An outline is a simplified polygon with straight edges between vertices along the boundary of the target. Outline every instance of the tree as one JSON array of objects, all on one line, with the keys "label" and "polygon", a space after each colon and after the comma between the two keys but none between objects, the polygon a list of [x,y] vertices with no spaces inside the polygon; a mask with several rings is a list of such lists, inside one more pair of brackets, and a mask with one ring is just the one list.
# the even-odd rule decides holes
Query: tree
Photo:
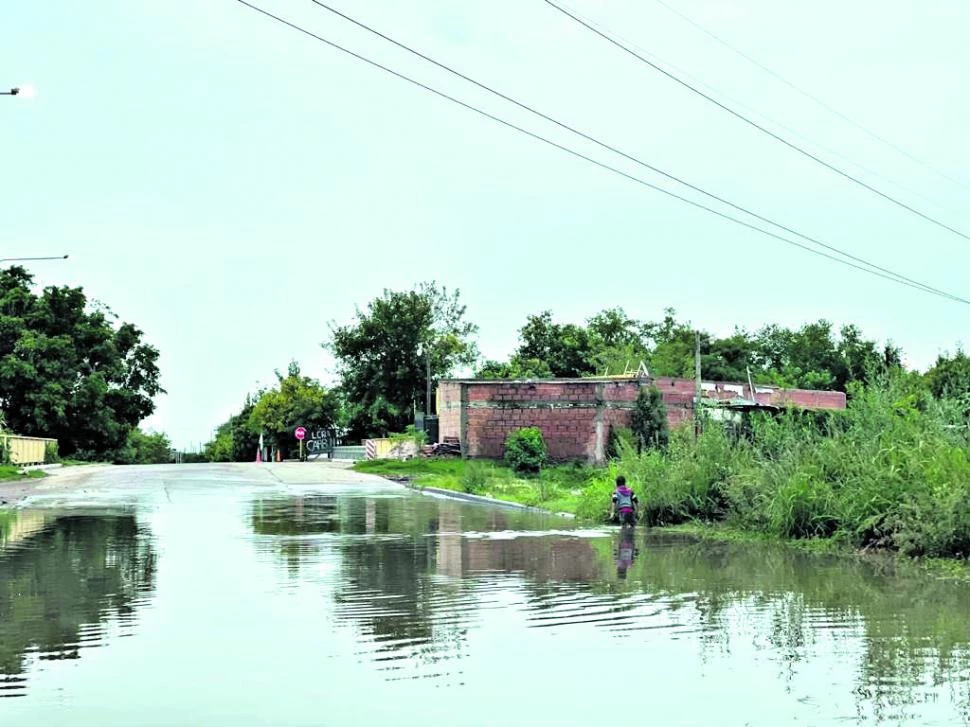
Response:
[{"label": "tree", "polygon": [[652,376],[693,377],[694,367],[695,335],[694,329],[690,325],[677,321],[675,309],[667,308],[664,312],[664,319],[659,322],[648,322],[641,325],[641,335],[649,354],[648,366]]},{"label": "tree", "polygon": [[507,364],[492,360],[485,361],[476,373],[477,378],[490,379],[511,379],[515,380],[552,378],[553,374],[546,362],[535,359],[523,359],[514,355]]},{"label": "tree", "polygon": [[143,332],[130,323],[117,323],[117,317],[105,306],[89,305],[82,288],[48,287],[35,294],[32,275],[19,266],[0,271],[0,405],[11,430],[21,435],[58,438],[61,455],[88,458],[111,458],[127,444],[129,432],[154,411],[154,397],[163,391],[159,383],[158,350],[142,341]]},{"label": "tree", "polygon": [[432,387],[459,366],[473,364],[477,358],[477,349],[471,338],[479,329],[465,319],[466,309],[461,303],[459,290],[451,293],[432,282],[404,292],[385,290],[382,296],[370,302],[366,310],[357,309],[356,322],[346,326],[331,326],[331,339],[327,346],[337,359],[341,393],[348,404],[350,436],[359,437],[403,431],[412,420],[415,409],[423,409],[429,369]]},{"label": "tree", "polygon": [[277,379],[277,386],[261,395],[253,407],[249,417],[249,430],[255,434],[262,432],[267,434],[278,450],[286,452],[295,445],[294,432],[299,425],[309,429],[332,428],[338,420],[339,404],[336,398],[317,381],[302,375],[298,363],[294,361],[289,364],[286,377],[282,376],[279,371],[275,372]]},{"label": "tree", "polygon": [[951,398],[956,399],[970,393],[970,357],[961,348],[953,356],[945,355],[939,355],[934,365],[926,374],[926,379],[932,393],[936,398]]},{"label": "tree", "polygon": [[666,410],[661,393],[657,387],[652,386],[640,388],[631,417],[631,430],[639,453],[648,448],[666,449],[669,438],[669,428]]},{"label": "tree", "polygon": [[136,428],[130,431],[125,445],[114,455],[114,464],[135,465],[164,464],[171,462],[171,443],[169,439],[164,433],[146,432]]},{"label": "tree", "polygon": [[587,324],[591,345],[588,361],[595,373],[602,374],[622,374],[629,368],[636,368],[641,361],[647,362],[650,358],[650,353],[644,342],[642,333],[643,324],[629,317],[621,307],[602,311],[589,319]]},{"label": "tree", "polygon": [[259,439],[258,433],[252,430],[250,422],[256,403],[264,392],[258,392],[255,396],[247,395],[244,404],[239,413],[233,415],[216,429],[216,437],[205,445],[203,460],[210,462],[235,462],[252,461],[255,457]]},{"label": "tree", "polygon": [[529,316],[526,323],[520,330],[520,345],[515,356],[523,361],[534,360],[544,362],[554,377],[579,377],[596,373],[591,363],[592,345],[589,333],[586,328],[572,324],[558,324],[553,322],[551,311],[545,311],[537,315]]}]

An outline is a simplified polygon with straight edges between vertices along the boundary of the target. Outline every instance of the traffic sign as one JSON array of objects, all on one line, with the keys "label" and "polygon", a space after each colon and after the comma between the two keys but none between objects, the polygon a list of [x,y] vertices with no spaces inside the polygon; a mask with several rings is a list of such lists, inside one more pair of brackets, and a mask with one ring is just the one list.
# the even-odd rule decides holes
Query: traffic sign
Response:
[{"label": "traffic sign", "polygon": [[297,440],[304,440],[306,435],[306,429],[302,426],[296,428],[295,432],[295,436]]}]

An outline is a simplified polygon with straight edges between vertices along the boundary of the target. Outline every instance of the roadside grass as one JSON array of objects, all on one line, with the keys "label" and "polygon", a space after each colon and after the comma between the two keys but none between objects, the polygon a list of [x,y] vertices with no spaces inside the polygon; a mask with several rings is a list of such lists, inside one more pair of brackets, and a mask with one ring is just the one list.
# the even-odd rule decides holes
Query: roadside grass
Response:
[{"label": "roadside grass", "polygon": [[576,513],[582,493],[595,469],[577,464],[557,465],[543,469],[538,476],[528,478],[517,475],[509,467],[489,461],[475,460],[417,458],[405,461],[389,460],[358,461],[353,467],[356,471],[396,478],[407,478],[410,484],[418,488],[431,487],[487,497],[545,509],[556,512]]},{"label": "roadside grass", "polygon": [[0,482],[5,481],[15,481],[29,479],[40,479],[46,477],[46,473],[42,471],[34,470],[23,473],[19,467],[12,465],[2,465],[0,468]]}]

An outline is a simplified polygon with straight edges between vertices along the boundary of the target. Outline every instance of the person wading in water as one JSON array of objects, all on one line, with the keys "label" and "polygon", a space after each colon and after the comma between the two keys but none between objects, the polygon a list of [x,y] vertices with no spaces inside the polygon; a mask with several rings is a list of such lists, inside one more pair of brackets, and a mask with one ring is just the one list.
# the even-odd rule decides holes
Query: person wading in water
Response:
[{"label": "person wading in water", "polygon": [[639,503],[636,494],[626,486],[625,476],[620,475],[616,479],[616,487],[612,495],[610,513],[610,521],[618,521],[623,526],[633,526],[636,521],[637,512]]}]

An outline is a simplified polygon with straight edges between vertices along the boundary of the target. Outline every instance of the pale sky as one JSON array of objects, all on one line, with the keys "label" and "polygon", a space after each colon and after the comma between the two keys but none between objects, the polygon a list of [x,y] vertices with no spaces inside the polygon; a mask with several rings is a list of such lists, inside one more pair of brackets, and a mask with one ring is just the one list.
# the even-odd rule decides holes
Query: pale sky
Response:
[{"label": "pale sky", "polygon": [[[70,253],[69,261],[31,265],[40,284],[76,284],[140,327],[161,352],[163,396],[147,426],[168,432],[178,446],[194,446],[240,406],[245,396],[295,357],[307,372],[331,382],[332,363],[321,348],[331,319],[343,323],[384,288],[405,289],[427,278],[461,290],[485,356],[504,359],[527,315],[549,308],[562,321],[578,321],[617,304],[636,317],[655,320],[666,306],[715,334],[772,322],[794,327],[819,318],[859,324],[867,335],[899,343],[911,365],[922,367],[963,339],[968,308],[844,268],[707,215],[525,137],[375,70],[229,0],[7,0],[0,10],[0,86],[33,83],[37,98],[0,97],[2,231],[0,257]],[[443,62],[676,174],[854,254],[966,297],[970,243],[894,207],[756,132],[565,18],[541,0],[361,0],[338,8]],[[782,3],[765,0],[665,0],[760,62],[957,181],[949,181],[859,131],[740,58],[652,0],[570,0],[568,6],[729,97],[802,134],[812,151],[970,234],[970,97],[963,83],[970,75],[970,5],[963,0]],[[262,6],[408,74],[654,182],[661,179],[484,94],[351,26],[306,0],[253,0]],[[904,192],[815,146],[820,144],[910,190]]]}]

